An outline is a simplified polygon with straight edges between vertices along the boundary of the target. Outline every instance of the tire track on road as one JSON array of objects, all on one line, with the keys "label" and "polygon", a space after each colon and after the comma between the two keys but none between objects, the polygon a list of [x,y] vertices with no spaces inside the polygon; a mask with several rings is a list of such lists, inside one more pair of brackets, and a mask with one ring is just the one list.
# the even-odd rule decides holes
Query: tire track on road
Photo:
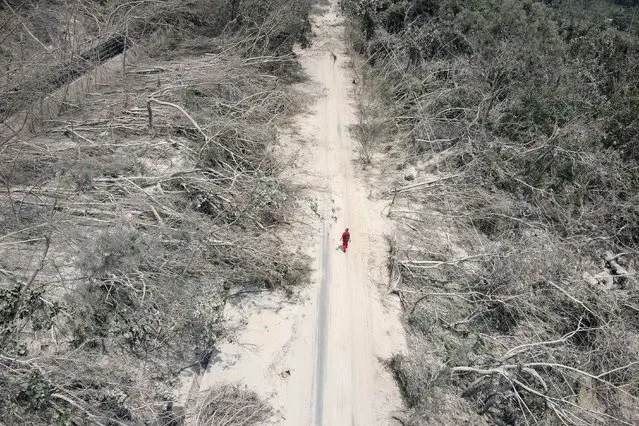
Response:
[{"label": "tire track on road", "polygon": [[314,420],[316,425],[323,425],[324,399],[326,371],[326,363],[328,347],[328,343],[330,302],[330,289],[328,279],[331,273],[330,250],[330,233],[326,221],[322,219],[322,223],[321,266],[321,277],[320,279],[317,327],[316,367],[313,390],[314,394]]}]

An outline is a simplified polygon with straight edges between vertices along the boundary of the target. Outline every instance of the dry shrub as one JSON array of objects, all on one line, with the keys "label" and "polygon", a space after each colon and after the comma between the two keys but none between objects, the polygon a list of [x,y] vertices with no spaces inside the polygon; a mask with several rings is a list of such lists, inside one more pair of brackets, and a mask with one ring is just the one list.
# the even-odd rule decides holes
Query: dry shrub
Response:
[{"label": "dry shrub", "polygon": [[[359,160],[366,166],[371,163],[374,155],[389,138],[391,133],[389,126],[391,125],[384,110],[388,107],[380,102],[372,102],[371,99],[381,99],[378,97],[374,97],[368,92],[372,87],[376,87],[381,80],[377,78],[372,73],[368,73],[363,69],[356,69],[356,75],[361,76],[361,81],[355,87],[354,94],[357,107],[357,123],[351,126],[350,130],[358,145]],[[355,64],[356,68],[360,68],[362,64]]]},{"label": "dry shrub", "polygon": [[264,424],[271,414],[271,410],[267,402],[263,401],[255,392],[250,391],[239,385],[224,385],[211,389],[195,409],[193,424],[197,426],[248,425],[253,425]]},{"label": "dry shrub", "polygon": [[409,417],[403,424],[414,426],[430,424],[435,425],[448,425],[452,417],[459,424],[474,418],[472,407],[459,396],[454,396],[446,391],[451,384],[450,372],[446,365],[439,360],[437,354],[440,347],[433,346],[433,342],[425,342],[418,338],[411,338],[411,345],[413,349],[410,355],[403,355],[399,354],[392,357],[388,363],[388,368],[392,371],[399,386],[409,412]]},{"label": "dry shrub", "polygon": [[421,405],[431,407],[425,411],[437,413],[441,408],[435,399],[438,395],[437,388],[437,380],[441,381],[439,369],[432,365],[425,368],[421,365],[427,360],[396,355],[389,362],[389,367],[394,373],[397,381],[403,393],[404,400],[410,409]]}]

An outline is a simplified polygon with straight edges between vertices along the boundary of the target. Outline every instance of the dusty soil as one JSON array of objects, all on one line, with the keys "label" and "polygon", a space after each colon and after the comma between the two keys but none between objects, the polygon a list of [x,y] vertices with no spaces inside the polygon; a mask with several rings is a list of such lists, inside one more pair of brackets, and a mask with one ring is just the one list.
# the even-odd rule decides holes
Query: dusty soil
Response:
[{"label": "dusty soil", "polygon": [[[282,238],[289,238],[294,246],[299,246],[315,260],[311,285],[292,300],[278,293],[258,293],[245,298],[239,294],[225,311],[230,323],[242,321],[245,326],[213,355],[206,373],[198,379],[194,389],[202,393],[218,384],[239,381],[269,400],[274,408],[273,424],[302,425],[393,425],[392,413],[401,408],[401,399],[395,383],[382,362],[393,353],[404,350],[404,335],[399,318],[399,303],[387,290],[388,276],[386,266],[387,246],[385,238],[390,225],[382,213],[384,204],[370,198],[371,188],[358,164],[355,144],[349,133],[349,126],[355,122],[355,108],[352,100],[353,80],[343,36],[344,29],[337,1],[313,16],[315,39],[311,48],[297,52],[309,79],[297,88],[308,97],[308,113],[293,118],[290,128],[281,130],[282,154],[291,159],[290,181],[306,188],[304,197],[298,200],[301,216],[291,221],[291,230]],[[346,226],[351,230],[352,242],[346,254],[338,249],[340,234]]]}]

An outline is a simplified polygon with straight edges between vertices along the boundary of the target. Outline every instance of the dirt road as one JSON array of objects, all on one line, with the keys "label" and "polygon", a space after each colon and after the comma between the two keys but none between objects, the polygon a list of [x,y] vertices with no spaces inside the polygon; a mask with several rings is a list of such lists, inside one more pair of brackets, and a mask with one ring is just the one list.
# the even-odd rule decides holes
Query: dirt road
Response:
[{"label": "dirt road", "polygon": [[[347,128],[356,121],[352,93],[354,86],[344,41],[342,19],[338,13],[337,1],[313,19],[315,37],[313,47],[299,52],[300,61],[311,79],[299,88],[308,95],[309,103],[315,100],[308,113],[296,118],[296,130],[289,135],[292,140],[306,141],[296,156],[299,175],[291,179],[315,188],[317,217],[313,230],[307,230],[309,253],[316,261],[312,285],[305,291],[303,303],[285,303],[275,294],[259,296],[231,311],[240,309],[248,315],[246,327],[235,343],[224,345],[216,355],[201,385],[202,391],[217,383],[239,380],[269,399],[277,411],[273,424],[299,425],[394,425],[390,413],[402,407],[398,390],[389,373],[379,361],[404,348],[403,334],[399,319],[397,301],[387,294],[386,249],[385,235],[389,232],[381,211],[384,206],[369,199],[370,189],[361,175],[354,143]],[[341,233],[346,226],[351,230],[352,242],[346,254],[337,249]]]},{"label": "dirt road", "polygon": [[[304,416],[310,403],[312,415],[310,425],[363,425],[388,424],[381,412],[391,401],[379,401],[377,392],[391,397],[394,386],[384,375],[376,355],[387,336],[382,333],[387,327],[379,321],[383,318],[379,287],[384,278],[384,259],[383,222],[379,209],[368,199],[365,186],[355,175],[356,168],[354,142],[349,135],[348,126],[356,121],[351,93],[353,85],[342,35],[343,29],[335,7],[316,21],[316,46],[301,56],[302,63],[312,79],[325,88],[325,96],[319,100],[314,114],[305,118],[305,129],[315,135],[318,143],[316,161],[308,165],[326,184],[320,203],[323,219],[319,257],[321,261],[315,334],[315,366],[311,390],[311,401],[295,401],[295,394],[289,395],[290,407],[298,406],[302,409],[297,416],[290,411],[287,424],[310,424]],[[336,249],[340,234],[346,226],[350,228],[353,240],[346,254]]]}]

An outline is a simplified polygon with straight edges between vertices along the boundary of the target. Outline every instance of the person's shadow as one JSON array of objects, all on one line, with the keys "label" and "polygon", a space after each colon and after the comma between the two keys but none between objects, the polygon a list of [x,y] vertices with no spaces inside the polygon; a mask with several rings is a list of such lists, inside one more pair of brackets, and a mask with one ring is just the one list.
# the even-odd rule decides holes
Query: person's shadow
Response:
[{"label": "person's shadow", "polygon": [[339,251],[345,252],[345,251],[342,244],[340,243],[336,248],[336,250],[341,250]]}]

